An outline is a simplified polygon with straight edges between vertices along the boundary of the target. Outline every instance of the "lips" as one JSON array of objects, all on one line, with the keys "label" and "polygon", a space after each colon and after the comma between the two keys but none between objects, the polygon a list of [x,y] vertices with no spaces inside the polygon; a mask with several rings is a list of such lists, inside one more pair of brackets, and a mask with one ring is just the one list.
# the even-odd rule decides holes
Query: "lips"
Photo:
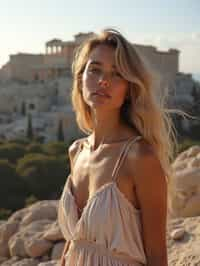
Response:
[{"label": "lips", "polygon": [[92,94],[95,95],[96,95],[104,97],[111,98],[111,96],[103,91],[97,91]]}]

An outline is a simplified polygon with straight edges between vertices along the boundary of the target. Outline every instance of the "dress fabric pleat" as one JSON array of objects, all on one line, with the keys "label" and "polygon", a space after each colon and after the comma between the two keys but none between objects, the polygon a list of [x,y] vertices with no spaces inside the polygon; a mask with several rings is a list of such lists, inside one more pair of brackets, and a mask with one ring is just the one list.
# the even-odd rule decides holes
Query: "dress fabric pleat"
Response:
[{"label": "dress fabric pleat", "polygon": [[140,210],[136,209],[119,189],[116,180],[118,170],[127,153],[129,146],[141,138],[140,136],[126,142],[121,152],[119,159],[116,164],[114,174],[111,182],[107,183],[100,187],[92,197],[88,201],[83,210],[81,217],[78,219],[78,210],[72,190],[71,176],[69,176],[66,183],[59,203],[58,214],[58,221],[64,237],[69,244],[68,250],[65,256],[65,266],[138,266],[145,265],[147,263],[142,240],[141,214]]}]

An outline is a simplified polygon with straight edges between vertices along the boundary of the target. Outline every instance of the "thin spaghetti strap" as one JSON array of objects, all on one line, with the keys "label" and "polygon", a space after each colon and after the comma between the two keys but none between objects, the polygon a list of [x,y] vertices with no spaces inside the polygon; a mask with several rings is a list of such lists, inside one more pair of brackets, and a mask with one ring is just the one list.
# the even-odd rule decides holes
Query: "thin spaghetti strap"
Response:
[{"label": "thin spaghetti strap", "polygon": [[112,173],[112,179],[115,183],[116,182],[119,170],[125,158],[130,146],[134,143],[142,138],[142,136],[138,136],[133,138],[128,139],[128,141],[124,144],[122,148],[119,156]]},{"label": "thin spaghetti strap", "polygon": [[114,179],[115,175],[116,172],[122,156],[126,148],[126,147],[130,141],[131,141],[132,137],[128,139],[127,142],[126,141],[122,148],[118,158],[113,169],[112,174],[112,179]]}]

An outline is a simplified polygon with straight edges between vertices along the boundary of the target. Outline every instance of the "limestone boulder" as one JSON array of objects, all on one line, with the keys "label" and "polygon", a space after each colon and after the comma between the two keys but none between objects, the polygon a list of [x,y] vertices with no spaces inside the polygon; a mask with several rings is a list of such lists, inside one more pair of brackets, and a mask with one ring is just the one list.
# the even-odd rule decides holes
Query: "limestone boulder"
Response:
[{"label": "limestone boulder", "polygon": [[15,263],[20,261],[20,258],[16,256],[12,257],[8,259],[1,264],[1,266],[13,266]]},{"label": "limestone boulder", "polygon": [[58,205],[57,201],[49,201],[45,200],[47,201],[41,201],[34,204],[28,208],[28,212],[23,216],[23,218],[20,223],[20,226],[23,227],[29,224],[34,221],[45,219],[55,221],[57,217],[57,209]]},{"label": "limestone boulder", "polygon": [[5,257],[10,257],[9,249],[8,246],[8,242],[4,242],[0,240],[0,257],[4,258]]},{"label": "limestone boulder", "polygon": [[27,257],[27,253],[25,249],[24,242],[24,241],[21,237],[20,239],[19,233],[15,235],[9,240],[8,244],[9,248],[9,252],[10,256],[19,256],[23,258]]},{"label": "limestone boulder", "polygon": [[59,261],[55,260],[51,260],[53,261],[43,262],[38,264],[38,266],[60,266],[60,265]]},{"label": "limestone boulder", "polygon": [[57,219],[54,223],[52,223],[48,230],[44,233],[44,237],[46,240],[55,241],[63,240],[63,235],[59,226],[58,221]]},{"label": "limestone boulder", "polygon": [[18,210],[13,214],[9,217],[8,222],[16,222],[20,223],[23,219],[25,215],[26,215],[28,210],[29,210],[28,206],[27,208],[25,208]]},{"label": "limestone boulder", "polygon": [[[51,220],[47,214],[48,219],[42,218],[38,215],[32,215],[32,217],[27,224],[22,226],[24,219],[28,215],[29,211],[33,213],[33,207],[35,205],[28,207],[24,210],[18,211],[9,218],[7,222],[9,224],[1,232],[0,236],[4,239],[8,240],[7,244],[9,248],[9,256],[0,256],[0,266],[25,266],[27,265],[32,266],[36,265],[43,266],[60,266],[60,259],[65,243],[59,232],[57,217]],[[199,251],[200,243],[200,216],[194,217],[182,217],[176,218],[170,217],[167,224],[167,243],[169,266],[190,265],[200,265],[200,255]],[[46,200],[44,205],[38,204],[35,206],[44,206],[48,203]],[[52,206],[52,202],[50,200],[48,205]],[[57,210],[57,204],[55,204],[55,210]],[[54,217],[51,212],[50,218]],[[14,225],[16,222],[16,229]]]},{"label": "limestone boulder", "polygon": [[175,160],[172,165],[173,170],[174,174],[172,178],[172,192],[171,196],[172,200],[171,199],[172,204],[173,214],[174,217],[185,217],[200,216],[200,146],[193,146],[179,155]]},{"label": "limestone boulder", "polygon": [[8,257],[0,257],[0,265],[2,265],[2,263],[8,260]]},{"label": "limestone boulder", "polygon": [[178,228],[180,229],[174,229],[171,233],[170,235],[173,240],[178,240],[183,239],[185,232],[186,231],[182,228]]},{"label": "limestone boulder", "polygon": [[27,254],[31,257],[39,257],[45,254],[52,248],[53,245],[54,244],[44,239],[35,237],[31,239],[29,238],[25,243],[25,248],[27,252]]},{"label": "limestone boulder", "polygon": [[50,220],[38,220],[40,221],[35,221],[28,225],[23,227],[24,228],[20,227],[20,229],[15,235],[11,237],[8,243],[9,248],[11,256],[29,257],[33,257],[33,258],[41,256],[47,253],[51,248],[53,244],[49,241],[45,239],[44,238],[43,236],[48,228],[52,225],[52,221]]},{"label": "limestone boulder", "polygon": [[17,258],[23,259],[23,263],[26,264],[27,259],[33,258],[31,263],[35,263],[35,258],[39,259],[39,262],[45,262],[51,259],[59,259],[59,254],[62,255],[63,238],[64,240],[62,233],[58,224],[57,217],[58,201],[54,200],[44,200],[36,203],[23,209],[17,211],[9,217],[8,221],[3,221],[0,225],[0,264],[5,263],[13,265],[18,260]]},{"label": "limestone boulder", "polygon": [[0,227],[0,257],[9,257],[9,253],[8,242],[10,238],[13,234],[15,234],[18,229],[18,222],[16,221],[10,222],[9,220],[9,222],[1,224]]},{"label": "limestone boulder", "polygon": [[26,258],[28,259],[23,259],[18,261],[13,264],[13,266],[37,266],[39,262],[38,260],[34,259]]},{"label": "limestone boulder", "polygon": [[52,249],[51,256],[51,260],[58,260],[60,259],[64,248],[65,242],[59,242],[57,243],[56,243]]},{"label": "limestone boulder", "polygon": [[3,266],[37,266],[39,262],[38,260],[34,259],[24,259],[18,260],[20,259],[16,257],[14,260],[13,258],[2,264],[0,265]]},{"label": "limestone boulder", "polygon": [[0,226],[7,222],[6,220],[0,220]]},{"label": "limestone boulder", "polygon": [[196,217],[176,218],[169,220],[167,228],[167,242],[169,266],[190,265],[188,266],[200,265],[200,216]]},{"label": "limestone boulder", "polygon": [[18,230],[18,223],[16,222],[8,222],[6,223],[2,223],[4,224],[0,225],[0,239],[3,241],[8,241],[11,236]]}]

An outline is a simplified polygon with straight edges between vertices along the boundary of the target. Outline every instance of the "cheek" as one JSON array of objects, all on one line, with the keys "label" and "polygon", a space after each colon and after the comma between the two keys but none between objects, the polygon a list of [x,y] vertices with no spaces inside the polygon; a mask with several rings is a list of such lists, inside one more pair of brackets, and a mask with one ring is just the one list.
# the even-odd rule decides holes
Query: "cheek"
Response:
[{"label": "cheek", "polygon": [[128,88],[128,84],[126,84],[123,82],[118,82],[115,84],[113,84],[113,96],[114,94],[116,99],[117,98],[119,102],[119,103],[123,104],[124,101],[127,93]]},{"label": "cheek", "polygon": [[87,75],[83,75],[82,78],[82,90],[83,98],[87,104],[89,104],[90,98],[90,94],[92,90],[93,90],[95,86],[94,87],[95,82],[89,77]]},{"label": "cheek", "polygon": [[83,88],[86,90],[90,91],[92,89],[96,83],[95,79],[86,74],[83,74],[82,79]]},{"label": "cheek", "polygon": [[90,79],[87,78],[85,81],[84,86],[85,84],[85,88],[87,91],[91,91],[92,90],[94,85],[94,81]]}]

